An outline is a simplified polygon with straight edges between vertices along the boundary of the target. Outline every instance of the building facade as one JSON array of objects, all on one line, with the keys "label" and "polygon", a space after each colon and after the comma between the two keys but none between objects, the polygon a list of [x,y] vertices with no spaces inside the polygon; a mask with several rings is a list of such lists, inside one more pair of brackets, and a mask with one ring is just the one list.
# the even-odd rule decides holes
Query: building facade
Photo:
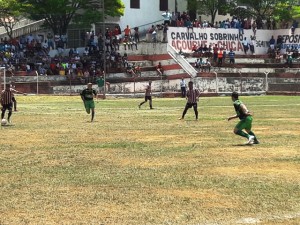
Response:
[{"label": "building facade", "polygon": [[119,24],[123,31],[128,24],[131,28],[134,27],[140,27],[142,31],[146,26],[148,29],[151,24],[156,24],[163,23],[162,13],[169,9],[170,12],[174,12],[178,11],[181,12],[186,11],[187,5],[187,1],[183,0],[123,0],[125,7],[124,15],[119,18],[107,18],[106,22],[115,23]]}]

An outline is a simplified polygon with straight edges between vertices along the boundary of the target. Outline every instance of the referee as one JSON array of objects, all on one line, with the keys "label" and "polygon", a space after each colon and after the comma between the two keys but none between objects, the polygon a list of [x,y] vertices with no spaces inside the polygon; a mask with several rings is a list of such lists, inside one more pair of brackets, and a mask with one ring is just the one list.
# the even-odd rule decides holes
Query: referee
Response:
[{"label": "referee", "polygon": [[1,120],[4,119],[6,110],[8,110],[8,118],[7,116],[8,123],[11,123],[11,121],[10,119],[12,114],[13,100],[13,93],[10,87],[10,84],[6,84],[5,88],[6,89],[1,92],[1,105],[2,107]]}]

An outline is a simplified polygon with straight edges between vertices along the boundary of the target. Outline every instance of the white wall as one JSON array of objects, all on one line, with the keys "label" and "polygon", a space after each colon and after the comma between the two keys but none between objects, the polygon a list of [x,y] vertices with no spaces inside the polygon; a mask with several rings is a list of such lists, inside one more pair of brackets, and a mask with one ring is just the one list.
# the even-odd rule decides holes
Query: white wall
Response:
[{"label": "white wall", "polygon": [[[130,8],[130,0],[123,0],[123,2],[125,6],[124,16],[120,17],[119,21],[112,20],[115,22],[119,23],[120,26],[122,31],[125,29],[126,25],[128,25],[132,28],[136,26],[139,26],[147,24],[147,29],[150,28],[152,23],[156,21],[161,21],[156,24],[161,23],[163,23],[163,18],[161,14],[165,11],[159,11],[159,0],[140,0],[140,8],[138,9],[134,9]],[[185,0],[177,0],[178,11],[182,11],[181,12],[186,10],[186,5],[187,5]],[[168,0],[168,4],[170,12],[175,11],[175,0]]]}]

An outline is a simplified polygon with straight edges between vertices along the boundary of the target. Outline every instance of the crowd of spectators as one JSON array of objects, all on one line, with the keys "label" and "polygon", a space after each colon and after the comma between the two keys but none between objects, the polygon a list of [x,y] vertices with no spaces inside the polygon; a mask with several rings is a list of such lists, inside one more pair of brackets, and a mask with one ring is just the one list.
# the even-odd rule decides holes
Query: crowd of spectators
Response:
[{"label": "crowd of spectators", "polygon": [[[71,79],[77,79],[84,83],[95,81],[96,77],[103,76],[104,66],[104,61],[107,70],[115,68],[126,70],[128,62],[126,52],[122,57],[119,51],[122,44],[125,50],[137,50],[139,39],[138,28],[134,28],[134,32],[132,36],[128,25],[126,29],[126,35],[122,39],[122,32],[117,25],[114,30],[109,28],[105,30],[104,35],[100,32],[96,35],[94,31],[86,32],[84,39],[84,51],[79,53],[78,48],[67,48],[67,37],[54,35],[49,32],[46,36],[29,34],[11,40],[3,39],[0,44],[0,66],[6,67],[7,71],[13,75],[18,71],[23,71],[29,74],[37,73],[40,75],[66,75]],[[49,50],[56,50],[57,53],[54,57],[50,57]]]},{"label": "crowd of spectators", "polygon": [[197,18],[192,16],[187,12],[171,12],[168,10],[161,14],[165,23],[162,24],[167,24],[168,26],[177,27],[185,27],[190,28],[197,27],[204,28],[208,27],[217,28],[225,28],[223,29],[233,28],[240,29],[241,32],[243,32],[243,29],[253,29],[254,33],[258,29],[267,29],[271,30],[278,29],[287,29],[291,28],[293,33],[298,26],[297,21],[293,21],[290,27],[288,22],[283,20],[281,21],[277,21],[270,17],[266,19],[263,19],[259,17],[254,20],[250,18],[241,18],[236,16],[232,16],[232,18],[228,18],[224,20],[217,21],[213,24],[206,20],[202,20],[202,17],[200,16]]},{"label": "crowd of spectators", "polygon": [[[140,41],[140,34],[139,27],[131,28],[128,24],[123,31],[118,25],[113,28],[108,28],[102,33],[101,31],[97,33],[93,31],[82,34],[84,40],[83,45],[85,48],[83,52],[79,53],[77,48],[67,48],[67,35],[55,35],[50,32],[44,36],[31,34],[22,36],[8,41],[5,39],[0,41],[0,65],[6,67],[8,72],[14,75],[15,71],[26,71],[29,75],[33,72],[37,71],[39,75],[66,75],[73,79],[78,79],[84,83],[93,81],[99,76],[103,76],[104,66],[104,61],[108,69],[122,69],[129,74],[140,74],[140,66],[129,64],[127,54],[120,55],[120,48],[133,51],[138,49],[138,45]],[[163,19],[163,23],[158,25],[152,25],[147,32],[152,35],[152,40],[156,43],[158,30],[162,30],[163,36],[162,42],[168,41],[166,35],[169,26],[180,27],[186,27],[190,29],[197,27],[203,28],[207,27],[222,28],[237,28],[242,34],[244,29],[252,29],[255,37],[256,30],[264,28],[269,29],[284,28],[288,28],[288,23],[284,22],[278,23],[271,19],[263,20],[259,18],[255,20],[233,17],[213,24],[200,18],[193,18],[186,12],[169,12],[168,10],[162,14]],[[202,46],[193,46],[192,52],[199,54],[199,61],[197,64],[199,68],[204,68],[202,59],[208,59],[212,58],[218,65],[222,64],[219,57],[221,53],[222,49],[218,49],[214,46],[200,45]],[[280,58],[279,51],[282,41],[276,40],[272,37],[270,41],[270,48],[268,52],[273,58]],[[254,46],[251,40],[243,40],[244,53],[247,54],[248,50],[254,55]],[[287,49],[287,55],[292,55],[288,58],[298,57],[298,49]],[[57,53],[54,57],[50,57],[49,50],[57,49]],[[294,21],[291,28],[293,33],[299,25]]]}]

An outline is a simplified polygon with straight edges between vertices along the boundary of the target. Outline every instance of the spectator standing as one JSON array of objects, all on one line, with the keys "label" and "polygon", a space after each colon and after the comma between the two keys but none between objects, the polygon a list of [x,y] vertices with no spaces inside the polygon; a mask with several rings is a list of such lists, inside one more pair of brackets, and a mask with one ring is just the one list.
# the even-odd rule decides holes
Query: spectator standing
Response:
[{"label": "spectator standing", "polygon": [[160,76],[164,75],[164,71],[162,66],[160,61],[159,63],[156,67],[157,74]]},{"label": "spectator standing", "polygon": [[183,77],[180,82],[181,92],[181,97],[184,98],[186,97],[186,82]]},{"label": "spectator standing", "polygon": [[221,48],[218,52],[218,66],[221,67],[222,66],[223,58],[223,49]]},{"label": "spectator standing", "polygon": [[168,24],[165,24],[163,28],[163,38],[162,42],[167,42],[167,38]]},{"label": "spectator standing", "polygon": [[242,43],[244,52],[246,55],[249,49],[249,44],[246,37],[244,37],[244,39]]},{"label": "spectator standing", "polygon": [[276,40],[277,43],[276,48],[280,48],[278,49],[281,50],[283,42],[282,36],[280,34],[277,38],[277,42]]},{"label": "spectator standing", "polygon": [[184,27],[186,27],[188,32],[189,32],[190,28],[193,33],[193,25],[189,18],[187,18],[184,22]]},{"label": "spectator standing", "polygon": [[207,57],[205,61],[204,62],[204,63],[202,67],[202,71],[206,71],[205,72],[207,71],[210,72],[211,68],[211,64],[208,58]]},{"label": "spectator standing", "polygon": [[180,18],[179,18],[176,23],[177,27],[183,27],[184,23],[182,19]]},{"label": "spectator standing", "polygon": [[222,61],[225,65],[226,61],[226,53],[227,55],[225,47],[222,52],[223,58],[222,56]]},{"label": "spectator standing", "polygon": [[202,26],[202,27],[206,28],[210,26],[209,25],[207,21],[205,20],[204,19]]},{"label": "spectator standing", "polygon": [[177,23],[176,22],[178,17],[175,12],[172,12],[171,19],[171,25],[169,26],[176,27]]},{"label": "spectator standing", "polygon": [[291,27],[291,33],[293,36],[297,27],[298,29],[298,22],[295,20],[294,19]]},{"label": "spectator standing", "polygon": [[251,26],[252,28],[252,29],[254,36],[256,36],[257,26],[257,24],[255,20],[254,20]]},{"label": "spectator standing", "polygon": [[166,10],[163,14],[162,12],[162,16],[164,19],[164,25],[167,25],[165,24],[170,25],[170,23],[172,16],[170,12],[168,11],[170,10]]},{"label": "spectator standing", "polygon": [[272,35],[270,40],[269,43],[271,50],[274,50],[275,48],[275,44],[276,42],[273,35]]},{"label": "spectator standing", "polygon": [[139,35],[139,29],[140,28],[136,27],[134,29],[134,39],[136,43],[139,43],[140,42]]},{"label": "spectator standing", "polygon": [[201,26],[200,22],[196,19],[193,21],[193,25],[192,26],[196,28],[202,27]]},{"label": "spectator standing", "polygon": [[48,42],[49,41],[45,40],[42,45],[43,50],[47,55],[49,51],[49,47]]},{"label": "spectator standing", "polygon": [[251,38],[250,42],[249,47],[250,45],[250,51],[254,56],[255,52],[255,41],[256,43],[255,38],[254,36],[250,36],[250,40]]},{"label": "spectator standing", "polygon": [[217,61],[218,55],[218,49],[219,51],[218,46],[216,43],[215,46],[213,48],[213,60],[216,65]]},{"label": "spectator standing", "polygon": [[228,54],[229,58],[229,63],[231,64],[235,64],[235,53],[232,48],[231,48]]},{"label": "spectator standing", "polygon": [[128,40],[131,35],[131,30],[128,24],[124,30],[124,36],[125,40]]},{"label": "spectator standing", "polygon": [[54,38],[52,33],[50,32],[49,31],[47,35],[48,45],[49,49],[54,49],[54,45],[53,38]]},{"label": "spectator standing", "polygon": [[104,79],[102,75],[101,77],[100,77],[96,80],[98,87],[98,89],[99,93],[103,93],[104,89]]}]

